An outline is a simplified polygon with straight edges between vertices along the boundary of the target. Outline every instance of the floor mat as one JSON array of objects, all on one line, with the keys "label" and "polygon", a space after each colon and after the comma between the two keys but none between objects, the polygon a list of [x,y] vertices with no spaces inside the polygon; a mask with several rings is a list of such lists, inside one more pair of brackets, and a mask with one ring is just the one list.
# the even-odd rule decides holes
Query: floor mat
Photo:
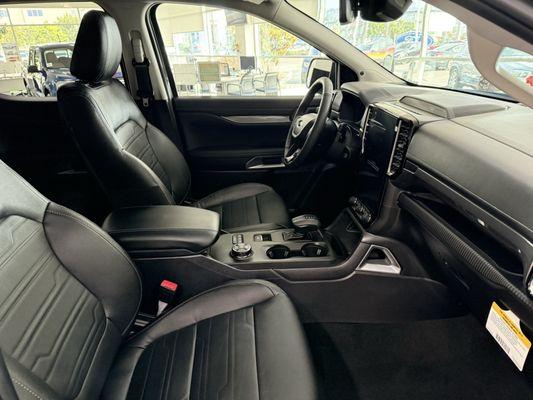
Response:
[{"label": "floor mat", "polygon": [[450,319],[401,324],[307,324],[306,329],[316,365],[322,399],[379,400],[425,399],[482,400],[520,400],[533,399],[532,360],[526,362],[527,373],[520,373],[481,325],[471,316]]}]

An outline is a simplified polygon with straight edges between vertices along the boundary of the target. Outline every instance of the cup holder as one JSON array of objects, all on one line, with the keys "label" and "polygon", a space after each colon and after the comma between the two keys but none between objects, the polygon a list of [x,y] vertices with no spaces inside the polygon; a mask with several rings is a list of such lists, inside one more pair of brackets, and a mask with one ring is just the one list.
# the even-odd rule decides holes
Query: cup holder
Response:
[{"label": "cup holder", "polygon": [[291,255],[291,251],[287,246],[281,245],[275,245],[267,249],[266,253],[269,258],[274,259],[285,259],[290,257]]},{"label": "cup holder", "polygon": [[328,255],[328,247],[323,243],[313,242],[304,244],[299,250],[292,250],[288,247],[284,245],[275,245],[267,249],[266,254],[271,259],[286,259],[292,257],[322,257]]}]

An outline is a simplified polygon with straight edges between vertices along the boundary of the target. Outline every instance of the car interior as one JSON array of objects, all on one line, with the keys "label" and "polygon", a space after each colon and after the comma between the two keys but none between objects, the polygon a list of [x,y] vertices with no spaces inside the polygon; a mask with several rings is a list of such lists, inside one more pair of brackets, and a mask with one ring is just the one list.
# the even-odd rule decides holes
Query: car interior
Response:
[{"label": "car interior", "polygon": [[[319,399],[533,399],[533,262],[533,4],[526,0],[405,0],[203,0],[199,1],[123,0],[61,3],[18,0],[0,3],[0,41],[7,63],[24,65],[24,75],[0,72],[0,400],[118,399],[310,400]],[[22,48],[60,47],[60,42],[74,44],[71,52],[44,61],[67,66],[53,76],[40,67],[35,54],[25,62]],[[29,74],[38,77],[53,95],[35,95]],[[448,54],[446,48],[467,48],[468,55]],[[54,17],[59,22],[45,35],[42,30]]]}]

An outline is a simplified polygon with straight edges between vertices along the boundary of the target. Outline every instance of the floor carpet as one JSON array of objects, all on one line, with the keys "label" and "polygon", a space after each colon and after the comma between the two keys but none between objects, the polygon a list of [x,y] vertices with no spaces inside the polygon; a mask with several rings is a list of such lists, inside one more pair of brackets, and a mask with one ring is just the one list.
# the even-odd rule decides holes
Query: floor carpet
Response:
[{"label": "floor carpet", "polygon": [[533,377],[532,354],[526,364],[526,373],[520,373],[478,321],[469,316],[450,319],[401,324],[306,324],[306,329],[316,366],[322,399],[379,400],[430,399],[477,400],[524,400],[533,399]]}]

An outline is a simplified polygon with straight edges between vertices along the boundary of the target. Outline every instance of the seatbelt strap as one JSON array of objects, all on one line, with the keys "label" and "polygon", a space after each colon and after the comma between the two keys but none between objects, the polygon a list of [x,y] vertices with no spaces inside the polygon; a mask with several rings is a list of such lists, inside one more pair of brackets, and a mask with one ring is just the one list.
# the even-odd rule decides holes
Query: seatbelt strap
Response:
[{"label": "seatbelt strap", "polygon": [[150,78],[149,70],[150,64],[145,55],[141,35],[139,31],[131,31],[131,38],[132,50],[134,57],[132,61],[132,64],[135,70],[137,85],[137,95],[141,98],[143,107],[148,108],[152,99],[154,98],[153,89]]},{"label": "seatbelt strap", "polygon": [[0,349],[0,400],[18,400],[18,397],[14,388],[13,383],[10,376],[1,351]]}]

